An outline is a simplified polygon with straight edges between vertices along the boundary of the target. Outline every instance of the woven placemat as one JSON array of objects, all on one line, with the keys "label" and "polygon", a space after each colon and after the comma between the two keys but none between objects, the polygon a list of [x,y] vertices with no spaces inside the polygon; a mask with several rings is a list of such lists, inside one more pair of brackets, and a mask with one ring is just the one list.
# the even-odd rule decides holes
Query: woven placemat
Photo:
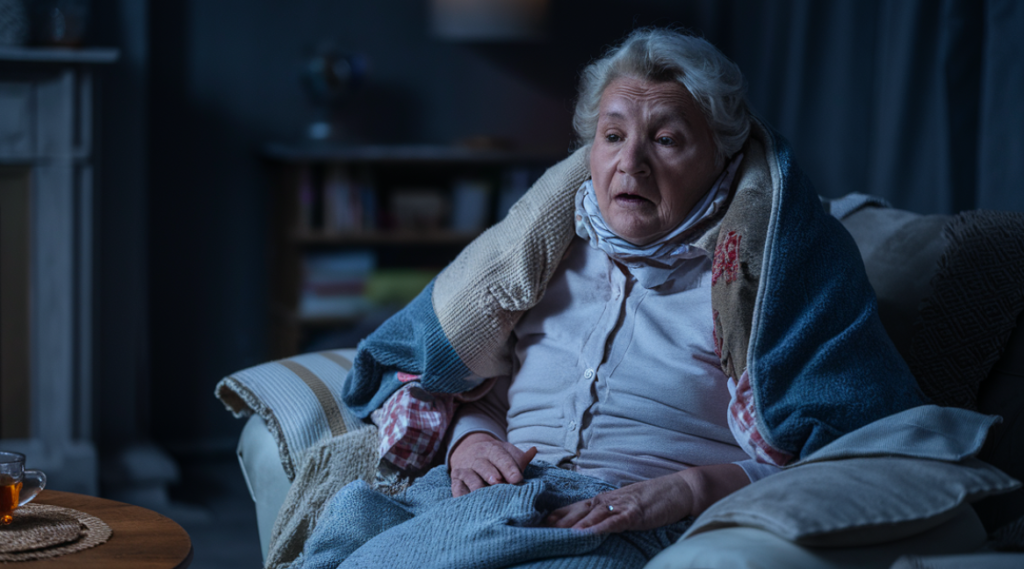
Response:
[{"label": "woven placemat", "polygon": [[48,505],[29,504],[15,510],[13,514],[14,520],[10,525],[0,526],[0,562],[23,561],[56,557],[84,550],[106,542],[112,534],[111,528],[99,518],[83,512],[68,508]]},{"label": "woven placemat", "polygon": [[40,549],[71,542],[77,540],[81,532],[81,524],[76,518],[66,515],[62,512],[47,512],[34,509],[26,511],[18,510],[11,524],[0,527],[0,553],[14,553]]}]

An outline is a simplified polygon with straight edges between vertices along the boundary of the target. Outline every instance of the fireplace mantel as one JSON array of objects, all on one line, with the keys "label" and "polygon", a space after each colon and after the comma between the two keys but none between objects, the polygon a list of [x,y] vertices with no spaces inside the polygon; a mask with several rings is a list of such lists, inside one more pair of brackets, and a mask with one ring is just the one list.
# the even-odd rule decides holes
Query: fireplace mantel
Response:
[{"label": "fireplace mantel", "polygon": [[[4,363],[0,383],[0,447],[26,453],[30,466],[46,471],[52,488],[92,494],[97,492],[97,457],[92,433],[93,275],[94,132],[93,67],[117,61],[118,50],[107,48],[68,49],[0,47],[0,192],[6,192],[4,203],[25,203],[24,238],[14,246],[22,251],[27,274],[15,278],[5,273],[5,304],[19,314],[0,315],[4,321]],[[25,279],[24,286],[9,286],[13,279]],[[15,254],[9,265],[17,267],[19,255]]]}]

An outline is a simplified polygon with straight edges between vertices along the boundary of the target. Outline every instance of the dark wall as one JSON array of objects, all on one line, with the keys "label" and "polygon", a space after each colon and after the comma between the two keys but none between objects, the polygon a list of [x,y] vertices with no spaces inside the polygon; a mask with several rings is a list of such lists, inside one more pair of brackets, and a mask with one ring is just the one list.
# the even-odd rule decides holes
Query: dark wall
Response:
[{"label": "dark wall", "polygon": [[121,56],[115,63],[96,67],[98,102],[96,127],[99,160],[96,166],[94,258],[95,270],[93,382],[94,386],[94,438],[104,454],[144,438],[150,429],[148,283],[148,143],[149,72],[148,3],[131,0],[95,0],[93,4],[89,38],[95,45],[118,47]]}]

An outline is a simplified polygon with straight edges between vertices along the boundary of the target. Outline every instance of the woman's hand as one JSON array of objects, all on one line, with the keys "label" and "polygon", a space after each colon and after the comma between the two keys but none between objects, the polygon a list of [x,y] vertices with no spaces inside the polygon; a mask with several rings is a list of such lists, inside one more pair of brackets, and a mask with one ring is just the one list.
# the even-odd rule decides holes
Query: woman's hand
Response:
[{"label": "woman's hand", "polygon": [[510,443],[499,441],[487,433],[477,432],[466,436],[458,443],[451,455],[450,461],[453,496],[458,497],[487,486],[504,483],[517,484],[523,480],[523,472],[538,451],[535,446],[524,452]]},{"label": "woman's hand", "polygon": [[691,468],[672,474],[632,484],[556,510],[545,519],[545,526],[586,530],[598,533],[612,533],[653,529],[679,521],[688,516],[697,516],[719,499],[748,484],[749,479],[741,467],[734,464],[726,464]]}]

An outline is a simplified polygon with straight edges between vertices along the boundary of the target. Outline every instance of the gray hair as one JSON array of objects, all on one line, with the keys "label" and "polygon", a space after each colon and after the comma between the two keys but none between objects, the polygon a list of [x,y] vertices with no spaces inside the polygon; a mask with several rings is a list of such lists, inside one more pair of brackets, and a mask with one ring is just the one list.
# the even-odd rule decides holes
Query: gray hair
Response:
[{"label": "gray hair", "polygon": [[750,128],[750,121],[744,97],[746,88],[743,76],[737,65],[706,40],[670,29],[643,28],[634,31],[619,45],[613,47],[601,58],[589,64],[582,73],[573,122],[579,147],[592,142],[596,133],[601,95],[606,87],[614,80],[623,77],[632,77],[655,82],[678,81],[688,90],[702,110],[712,130],[718,152],[717,161],[722,161],[739,151],[746,139]]}]

